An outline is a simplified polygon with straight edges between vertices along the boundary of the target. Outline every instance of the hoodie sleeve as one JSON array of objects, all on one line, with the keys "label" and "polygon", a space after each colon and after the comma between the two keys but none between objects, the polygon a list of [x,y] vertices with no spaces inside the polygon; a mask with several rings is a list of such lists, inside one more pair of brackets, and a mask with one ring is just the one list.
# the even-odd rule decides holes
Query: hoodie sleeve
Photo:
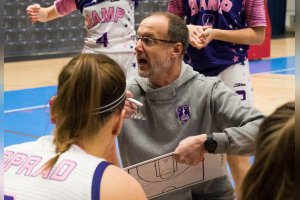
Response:
[{"label": "hoodie sleeve", "polygon": [[241,101],[239,96],[228,88],[219,80],[212,89],[211,104],[216,125],[217,129],[221,131],[213,133],[214,137],[218,144],[216,151],[216,153],[226,153],[230,155],[248,155],[253,154],[254,150],[254,144],[261,123],[265,117],[261,112],[254,108]]}]

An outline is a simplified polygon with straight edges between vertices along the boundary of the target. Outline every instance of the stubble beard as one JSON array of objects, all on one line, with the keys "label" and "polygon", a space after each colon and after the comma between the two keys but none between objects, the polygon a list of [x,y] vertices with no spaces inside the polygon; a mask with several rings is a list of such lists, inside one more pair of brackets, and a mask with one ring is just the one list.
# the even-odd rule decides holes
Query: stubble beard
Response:
[{"label": "stubble beard", "polygon": [[138,68],[138,75],[145,78],[151,78],[158,79],[166,73],[170,67],[170,58],[166,58],[155,61],[151,62],[146,63],[148,64],[147,71],[143,70],[140,70],[140,68]]}]

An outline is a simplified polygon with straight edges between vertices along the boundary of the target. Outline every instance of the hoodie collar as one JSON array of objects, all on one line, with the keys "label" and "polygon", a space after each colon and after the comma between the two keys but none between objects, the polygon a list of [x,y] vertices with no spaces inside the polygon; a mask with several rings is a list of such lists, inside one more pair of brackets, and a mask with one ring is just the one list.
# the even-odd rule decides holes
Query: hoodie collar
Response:
[{"label": "hoodie collar", "polygon": [[138,77],[135,78],[135,79],[137,83],[146,94],[150,100],[156,101],[163,100],[165,101],[174,99],[177,95],[177,89],[191,79],[199,74],[198,72],[193,71],[192,67],[182,62],[180,75],[176,80],[169,84],[165,86],[158,88],[154,88],[152,84],[149,82],[148,78]]}]

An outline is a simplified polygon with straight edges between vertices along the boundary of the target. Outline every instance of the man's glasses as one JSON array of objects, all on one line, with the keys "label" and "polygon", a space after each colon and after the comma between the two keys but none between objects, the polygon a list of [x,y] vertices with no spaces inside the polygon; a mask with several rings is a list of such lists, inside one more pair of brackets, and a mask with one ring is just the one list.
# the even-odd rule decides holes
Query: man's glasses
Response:
[{"label": "man's glasses", "polygon": [[135,35],[133,36],[132,37],[133,40],[136,44],[140,39],[142,42],[142,43],[148,46],[154,45],[156,40],[157,41],[158,41],[166,43],[178,43],[174,41],[160,39],[148,37],[143,37]]}]

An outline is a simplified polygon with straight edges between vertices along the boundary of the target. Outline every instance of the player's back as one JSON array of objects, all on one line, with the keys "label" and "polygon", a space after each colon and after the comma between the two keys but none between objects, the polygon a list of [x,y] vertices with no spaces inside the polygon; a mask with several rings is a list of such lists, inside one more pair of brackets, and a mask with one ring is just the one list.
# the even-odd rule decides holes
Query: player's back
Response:
[{"label": "player's back", "polygon": [[[99,197],[100,179],[102,176],[101,168],[107,163],[102,159],[89,155],[76,145],[72,145],[69,150],[61,154],[57,162],[51,169],[46,171],[41,169],[47,161],[55,156],[55,147],[53,144],[53,136],[44,136],[35,141],[7,147],[4,153],[4,185],[5,199],[15,199],[19,200],[32,199],[38,200],[53,199],[68,199],[77,200],[92,199],[92,192],[97,193]],[[97,181],[93,180],[95,170],[98,172]]]}]

